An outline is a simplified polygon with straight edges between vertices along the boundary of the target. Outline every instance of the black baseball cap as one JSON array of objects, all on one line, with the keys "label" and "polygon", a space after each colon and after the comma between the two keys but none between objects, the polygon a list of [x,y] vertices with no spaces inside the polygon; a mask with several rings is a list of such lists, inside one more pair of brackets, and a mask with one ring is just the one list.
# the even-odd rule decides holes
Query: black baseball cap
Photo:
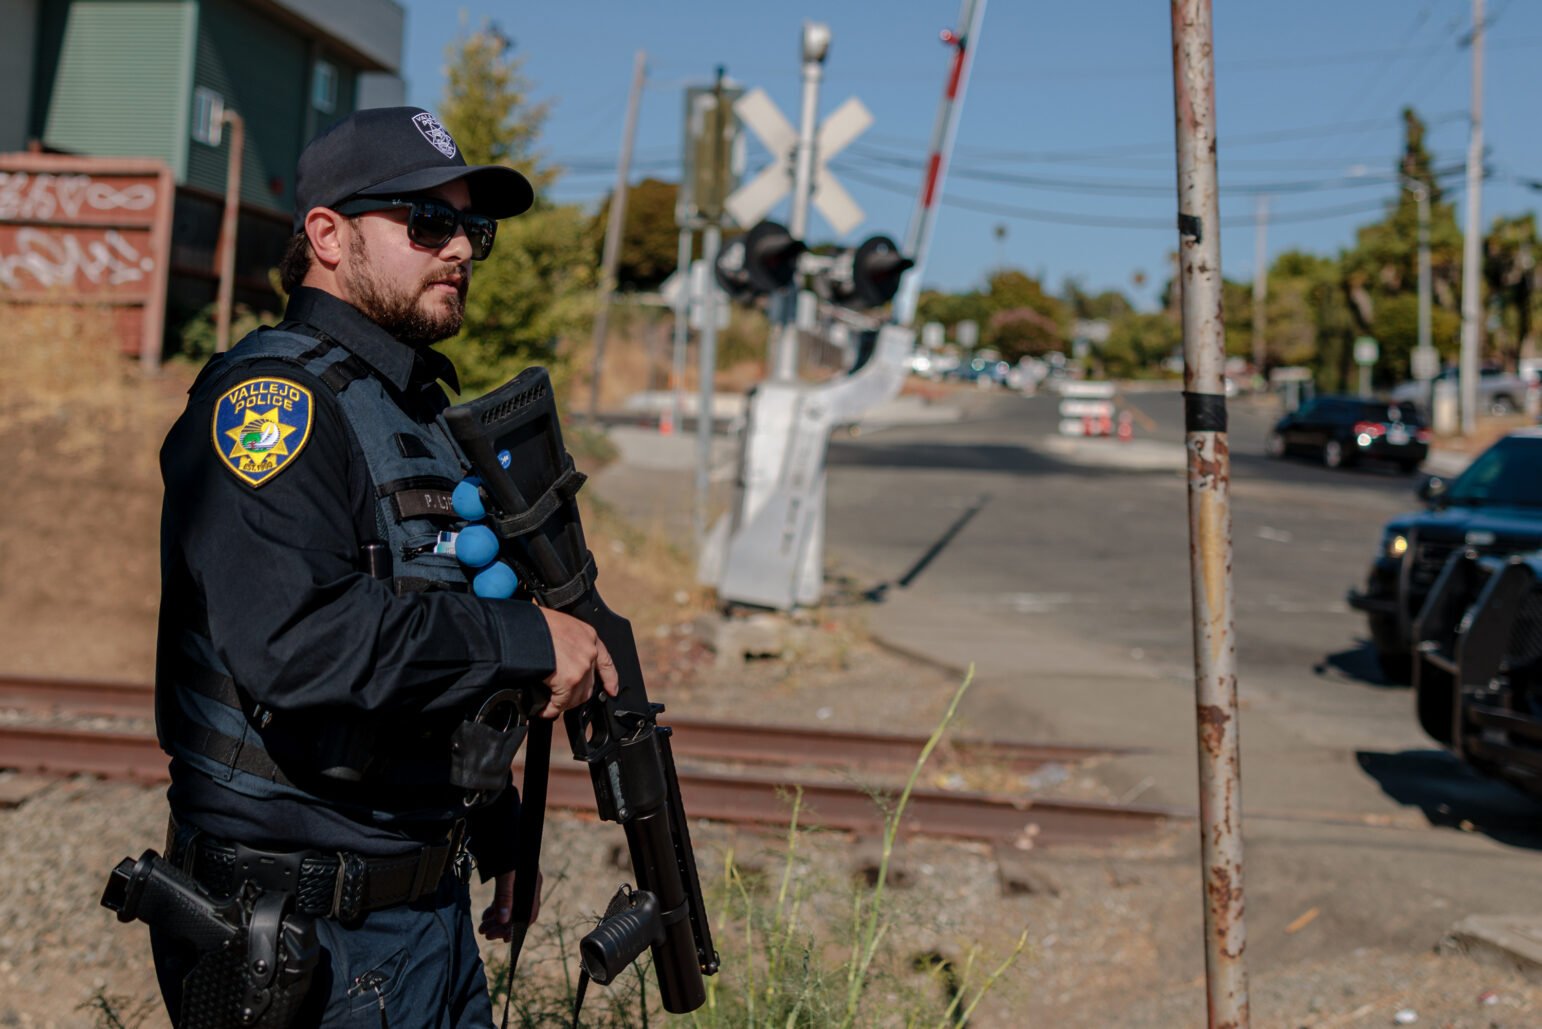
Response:
[{"label": "black baseball cap", "polygon": [[506,218],[525,212],[533,202],[533,188],[521,173],[507,166],[468,166],[453,138],[433,114],[416,107],[362,109],[331,125],[305,147],[297,164],[294,232],[302,231],[306,214],[315,207],[333,207],[352,197],[392,198],[421,192],[459,179],[467,181],[474,211],[495,218]]}]

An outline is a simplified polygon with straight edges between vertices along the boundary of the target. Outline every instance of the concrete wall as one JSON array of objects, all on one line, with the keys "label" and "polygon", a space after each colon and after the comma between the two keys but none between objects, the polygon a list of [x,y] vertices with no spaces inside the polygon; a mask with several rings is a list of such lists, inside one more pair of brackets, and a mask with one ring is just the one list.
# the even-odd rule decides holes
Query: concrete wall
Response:
[{"label": "concrete wall", "polygon": [[28,126],[33,82],[38,0],[0,0],[0,25],[5,27],[0,34],[0,96],[6,99],[0,103],[0,152],[23,150],[28,140]]}]

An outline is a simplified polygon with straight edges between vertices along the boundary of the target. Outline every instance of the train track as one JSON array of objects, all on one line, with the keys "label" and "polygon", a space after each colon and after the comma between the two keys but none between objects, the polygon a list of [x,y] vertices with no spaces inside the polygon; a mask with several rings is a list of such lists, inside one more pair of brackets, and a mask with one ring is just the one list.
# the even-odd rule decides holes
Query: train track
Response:
[{"label": "train track", "polygon": [[[798,767],[861,769],[862,773],[904,771],[913,765],[925,741],[918,736],[747,724],[669,717],[683,798],[693,817],[753,824],[786,825],[792,791],[801,790],[802,823],[866,834],[881,831],[884,819],[871,786],[811,780]],[[1093,843],[1154,829],[1176,813],[1159,808],[1096,804],[919,788],[909,797],[902,831],[969,839],[1019,846],[1058,843]],[[48,724],[0,724],[0,767],[57,775],[85,772],[106,777],[153,783],[167,779],[167,759],[149,732]],[[151,689],[145,685],[105,682],[0,678],[0,708],[57,716],[145,719],[151,715]],[[1027,771],[1052,762],[1070,764],[1110,752],[1105,749],[965,740],[952,744],[946,757],[953,762],[992,762],[1015,771]],[[559,759],[552,764],[548,797],[553,807],[592,812],[593,790],[586,767]],[[702,761],[769,766],[751,771],[702,770],[685,764]]]},{"label": "train track", "polygon": [[[678,756],[718,761],[827,766],[857,768],[910,768],[926,740],[918,735],[730,722],[671,714],[663,720],[677,731],[673,744]],[[153,689],[147,684],[86,680],[62,680],[11,677],[0,679],[0,707],[86,716],[147,718],[152,715]],[[1114,752],[1107,748],[964,739],[949,741],[940,757],[947,760],[994,764],[1015,772],[1030,772],[1050,763],[1074,764]]]}]

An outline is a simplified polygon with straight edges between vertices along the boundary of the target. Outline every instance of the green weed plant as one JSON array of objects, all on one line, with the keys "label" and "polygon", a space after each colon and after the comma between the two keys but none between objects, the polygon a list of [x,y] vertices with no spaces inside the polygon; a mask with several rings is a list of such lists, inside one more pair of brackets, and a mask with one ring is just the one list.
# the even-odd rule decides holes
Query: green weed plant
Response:
[{"label": "green weed plant", "polygon": [[[891,944],[891,925],[922,920],[922,914],[894,903],[887,892],[891,864],[906,806],[927,762],[948,729],[974,676],[971,668],[920,753],[898,798],[873,795],[886,812],[879,869],[870,885],[852,891],[848,916],[828,925],[818,914],[828,908],[799,861],[809,829],[799,823],[803,813],[801,789],[793,793],[783,860],[776,880],[726,851],[719,880],[707,901],[723,970],[706,980],[706,1004],[686,1017],[695,1029],[855,1029],[876,1026],[965,1026],[984,997],[1023,953],[1027,942],[1026,929],[1006,955],[986,969],[979,945],[970,948],[960,966],[938,954],[903,956]],[[576,941],[588,927],[553,920],[557,954],[522,969],[511,1006],[510,1026],[531,1029],[571,1025]],[[659,1014],[651,967],[644,959],[608,989],[589,990],[581,1024],[592,1029],[646,1029],[653,1022],[673,1021]],[[507,965],[488,967],[496,1011],[500,1010],[508,988]]]}]

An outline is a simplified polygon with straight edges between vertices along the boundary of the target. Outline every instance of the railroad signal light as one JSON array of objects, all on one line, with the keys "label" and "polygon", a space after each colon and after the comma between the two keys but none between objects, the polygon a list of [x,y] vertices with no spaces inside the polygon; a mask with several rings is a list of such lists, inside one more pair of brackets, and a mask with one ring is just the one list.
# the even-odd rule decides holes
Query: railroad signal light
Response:
[{"label": "railroad signal light", "polygon": [[853,250],[843,251],[835,257],[825,281],[825,292],[832,301],[860,309],[876,308],[888,303],[897,294],[903,273],[914,266],[914,261],[901,253],[892,238],[879,235],[868,238]]},{"label": "railroad signal light", "polygon": [[743,236],[724,245],[719,255],[714,272],[719,285],[735,300],[745,300],[784,288],[791,284],[797,273],[798,258],[808,249],[803,242],[793,238],[788,230],[779,223],[763,220]]}]

